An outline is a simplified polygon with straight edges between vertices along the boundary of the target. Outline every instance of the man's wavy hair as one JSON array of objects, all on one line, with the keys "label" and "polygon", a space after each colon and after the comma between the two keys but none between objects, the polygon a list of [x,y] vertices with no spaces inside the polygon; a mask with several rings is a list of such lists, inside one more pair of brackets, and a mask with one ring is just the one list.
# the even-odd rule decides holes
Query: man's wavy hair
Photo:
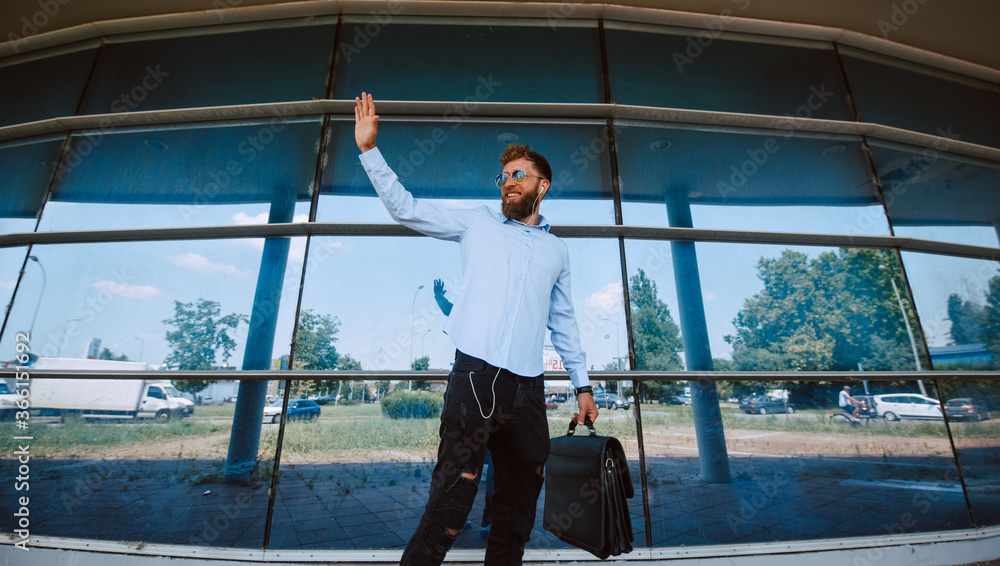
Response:
[{"label": "man's wavy hair", "polygon": [[509,144],[500,157],[500,161],[503,166],[516,159],[524,158],[531,162],[538,171],[541,177],[551,182],[552,178],[552,170],[550,165],[546,158],[540,154],[532,150],[530,146],[523,144]]}]

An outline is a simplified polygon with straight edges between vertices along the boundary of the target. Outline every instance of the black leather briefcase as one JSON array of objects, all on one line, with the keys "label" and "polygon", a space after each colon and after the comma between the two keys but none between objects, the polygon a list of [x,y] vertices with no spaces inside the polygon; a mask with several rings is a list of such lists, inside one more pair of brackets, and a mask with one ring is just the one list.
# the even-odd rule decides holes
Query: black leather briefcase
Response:
[{"label": "black leather briefcase", "polygon": [[567,435],[551,439],[551,450],[546,464],[543,527],[557,536],[560,540],[589,552],[602,559],[631,551],[634,538],[627,500],[635,495],[624,451],[617,438],[597,435],[592,423],[587,418],[588,436],[574,436],[576,421],[571,421]]}]

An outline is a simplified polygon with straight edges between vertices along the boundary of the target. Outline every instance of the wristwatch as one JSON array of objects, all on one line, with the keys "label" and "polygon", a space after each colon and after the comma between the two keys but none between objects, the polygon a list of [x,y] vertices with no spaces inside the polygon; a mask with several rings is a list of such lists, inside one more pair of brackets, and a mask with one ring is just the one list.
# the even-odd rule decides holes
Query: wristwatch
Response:
[{"label": "wristwatch", "polygon": [[575,393],[577,396],[583,393],[589,393],[593,396],[593,391],[591,386],[587,385],[589,386],[585,386],[581,387],[575,389]]}]

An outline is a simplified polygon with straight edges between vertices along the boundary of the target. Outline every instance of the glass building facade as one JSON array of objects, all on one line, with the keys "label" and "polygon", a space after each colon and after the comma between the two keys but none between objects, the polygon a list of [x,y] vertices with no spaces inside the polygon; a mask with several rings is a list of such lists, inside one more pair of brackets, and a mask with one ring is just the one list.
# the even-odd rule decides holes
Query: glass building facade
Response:
[{"label": "glass building facade", "polygon": [[[192,416],[164,423],[104,422],[34,402],[24,418],[33,434],[32,533],[43,536],[236,548],[401,550],[423,510],[437,443],[436,418],[389,419],[387,404],[421,389],[432,406],[453,358],[441,300],[457,297],[461,270],[457,246],[416,235],[393,224],[359,163],[351,112],[354,95],[372,92],[380,109],[379,149],[413,195],[462,209],[497,203],[498,156],[509,143],[529,143],[553,165],[553,185],[541,209],[570,248],[575,308],[594,383],[633,402],[627,412],[603,407],[597,431],[619,437],[627,450],[637,496],[630,501],[637,548],[663,548],[960,530],[1000,524],[1000,89],[997,84],[838,43],[605,20],[382,16],[372,13],[118,35],[0,60],[0,102],[0,298],[6,306],[0,338],[6,385],[17,393],[16,366],[67,371],[81,389],[122,369],[152,380],[170,379],[197,402]],[[569,399],[552,405],[550,433],[562,435],[575,403],[555,353],[546,358],[548,393]],[[259,418],[268,394],[279,406],[314,394],[322,404],[318,422]],[[881,416],[854,427],[839,419],[838,394],[846,384]],[[481,548],[482,493],[455,548]],[[528,551],[569,547],[541,528],[541,512]],[[0,428],[17,437],[13,404]],[[7,450],[0,463],[10,477],[19,465]],[[8,481],[0,509],[16,497]]]}]

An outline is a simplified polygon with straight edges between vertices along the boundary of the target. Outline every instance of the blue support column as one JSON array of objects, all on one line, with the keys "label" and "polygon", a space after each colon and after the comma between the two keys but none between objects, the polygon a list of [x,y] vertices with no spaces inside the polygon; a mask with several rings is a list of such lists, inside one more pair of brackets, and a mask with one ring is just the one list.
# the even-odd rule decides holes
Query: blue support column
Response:
[{"label": "blue support column", "polygon": [[[290,243],[290,238],[268,238],[265,242],[255,295],[243,361],[242,370],[267,370],[270,366],[283,280],[287,262]],[[241,381],[234,416],[224,477],[226,483],[246,483],[255,467],[262,425],[263,410],[266,402],[267,381]],[[286,189],[276,189],[269,215],[268,223],[287,223],[293,220],[295,205],[295,190],[290,187]]]},{"label": "blue support column", "polygon": [[[671,242],[672,259],[679,306],[679,315],[687,370],[711,371],[713,366],[694,242]],[[708,483],[728,483],[732,482],[716,383],[709,380],[690,381],[691,397],[702,478]],[[666,202],[670,227],[693,227],[690,205],[687,190],[671,190],[666,189]]]}]

